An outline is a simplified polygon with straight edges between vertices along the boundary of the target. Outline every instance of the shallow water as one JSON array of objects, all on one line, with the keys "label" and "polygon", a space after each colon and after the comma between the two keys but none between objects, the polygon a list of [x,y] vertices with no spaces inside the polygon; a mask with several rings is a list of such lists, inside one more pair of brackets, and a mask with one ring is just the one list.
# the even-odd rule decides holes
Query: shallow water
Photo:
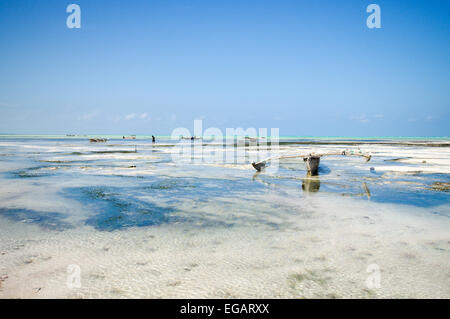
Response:
[{"label": "shallow water", "polygon": [[[288,298],[399,297],[450,297],[449,258],[450,192],[433,188],[434,183],[450,183],[450,149],[448,140],[431,141],[359,140],[330,140],[284,139],[276,152],[285,155],[307,152],[323,152],[350,148],[372,153],[373,159],[367,163],[361,157],[322,157],[318,176],[308,176],[302,159],[285,159],[259,174],[248,163],[262,153],[255,146],[238,145],[225,149],[218,145],[209,145],[196,162],[174,160],[177,140],[161,139],[155,145],[148,139],[127,140],[111,139],[106,143],[91,143],[85,138],[7,137],[0,140],[0,279],[0,297],[125,297],[200,297],[284,297]],[[231,153],[237,149],[246,149],[245,162],[225,163],[210,160],[215,156]],[[70,289],[67,285],[67,267],[74,264],[81,268],[81,287]],[[368,288],[367,283],[373,263],[380,269],[380,288]]]}]

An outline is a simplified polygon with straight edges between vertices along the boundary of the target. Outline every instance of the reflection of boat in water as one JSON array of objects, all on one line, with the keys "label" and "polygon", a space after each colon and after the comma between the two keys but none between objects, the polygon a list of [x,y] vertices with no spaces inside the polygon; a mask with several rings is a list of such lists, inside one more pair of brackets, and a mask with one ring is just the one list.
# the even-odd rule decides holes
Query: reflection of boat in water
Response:
[{"label": "reflection of boat in water", "polygon": [[303,179],[302,184],[302,190],[306,192],[318,192],[320,188],[320,180],[318,176],[314,176],[309,173],[308,173],[306,178]]},{"label": "reflection of boat in water", "polygon": [[91,138],[88,140],[92,143],[103,142],[107,142],[107,139],[105,138]]},{"label": "reflection of boat in water", "polygon": [[129,136],[123,136],[123,139],[134,139],[132,140],[136,139],[136,135],[131,135]]}]

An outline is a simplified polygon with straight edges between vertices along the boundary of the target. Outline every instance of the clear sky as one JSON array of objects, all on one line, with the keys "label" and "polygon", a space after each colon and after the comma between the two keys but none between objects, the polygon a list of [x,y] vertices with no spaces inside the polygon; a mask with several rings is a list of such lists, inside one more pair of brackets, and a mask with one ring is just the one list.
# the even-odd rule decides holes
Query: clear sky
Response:
[{"label": "clear sky", "polygon": [[[314,0],[306,1],[244,1],[220,0],[198,1],[149,0],[107,1],[94,0],[50,1],[0,0],[0,133],[41,134],[148,134],[169,135],[175,127],[193,128],[193,119],[203,119],[203,127],[256,127],[278,127],[282,136],[450,136],[450,1],[377,0],[329,1]],[[66,8],[71,2],[81,6],[81,29],[68,29]],[[368,29],[366,7],[373,2],[381,7],[381,29]]]}]

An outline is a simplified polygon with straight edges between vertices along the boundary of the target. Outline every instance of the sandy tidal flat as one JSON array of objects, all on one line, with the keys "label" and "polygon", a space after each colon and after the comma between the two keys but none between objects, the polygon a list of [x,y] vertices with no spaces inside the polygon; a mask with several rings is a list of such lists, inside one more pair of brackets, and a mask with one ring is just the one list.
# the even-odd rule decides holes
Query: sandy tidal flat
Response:
[{"label": "sandy tidal flat", "polygon": [[[278,170],[256,174],[248,164],[176,163],[171,158],[172,147],[154,146],[148,141],[111,141],[104,145],[92,145],[82,139],[0,139],[0,298],[350,298],[449,298],[450,196],[446,189],[432,188],[437,183],[449,184],[450,148],[410,145],[361,144],[354,146],[373,154],[373,160],[367,164],[359,158],[330,157],[322,160],[318,177],[307,177],[303,161],[294,159],[281,162]],[[349,145],[307,145],[283,144],[279,153],[292,154],[306,150],[323,151],[349,148]],[[130,152],[136,143],[139,152]],[[258,151],[250,148],[249,153]]]}]

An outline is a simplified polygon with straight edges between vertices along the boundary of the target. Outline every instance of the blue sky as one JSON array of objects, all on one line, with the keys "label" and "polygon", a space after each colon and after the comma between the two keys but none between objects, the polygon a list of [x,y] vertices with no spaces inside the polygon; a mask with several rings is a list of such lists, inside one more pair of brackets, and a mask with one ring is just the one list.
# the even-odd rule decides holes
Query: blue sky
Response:
[{"label": "blue sky", "polygon": [[[175,127],[193,128],[193,119],[203,119],[203,126],[224,129],[230,127],[278,127],[282,136],[450,136],[450,1],[311,1],[169,1],[99,1],[47,1],[1,0],[0,5],[0,133],[39,134],[148,134],[169,135]],[[376,2],[381,8],[381,29],[369,29],[366,25],[366,6]],[[81,6],[81,29],[68,29],[66,8],[71,2]]]}]

